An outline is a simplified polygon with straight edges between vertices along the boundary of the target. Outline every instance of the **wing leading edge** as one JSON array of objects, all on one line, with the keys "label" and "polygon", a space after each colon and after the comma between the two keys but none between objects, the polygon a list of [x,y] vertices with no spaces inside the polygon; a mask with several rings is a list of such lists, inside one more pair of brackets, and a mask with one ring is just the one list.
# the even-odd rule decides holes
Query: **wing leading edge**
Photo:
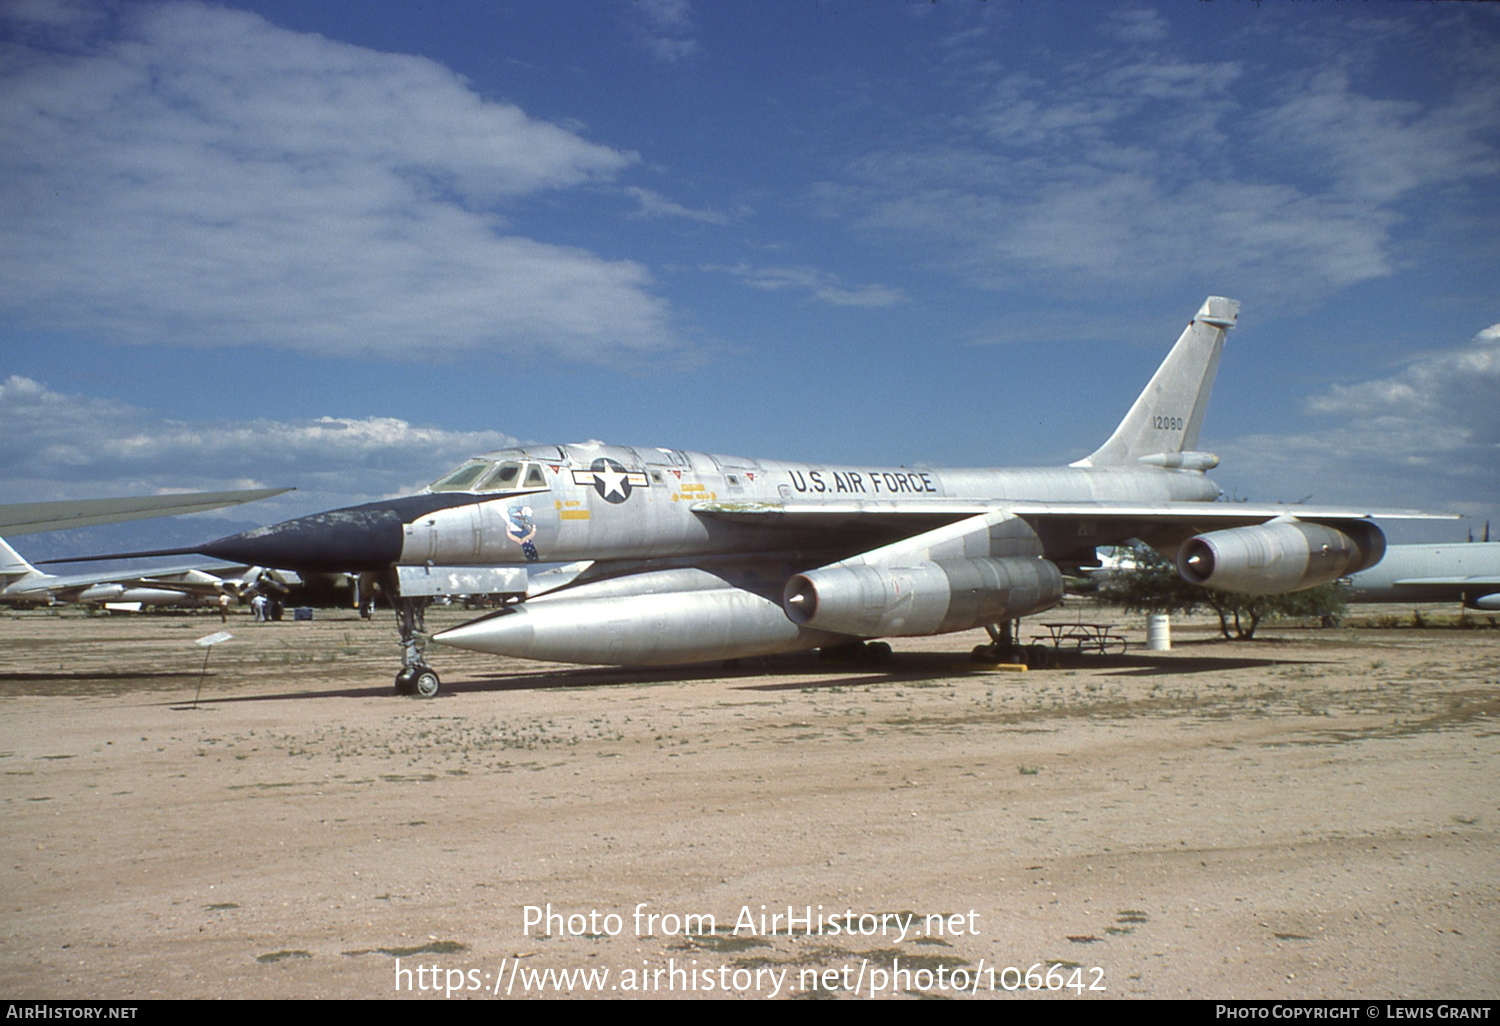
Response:
[{"label": "wing leading edge", "polygon": [[206,511],[263,499],[292,490],[288,487],[203,493],[181,493],[164,495],[10,504],[0,505],[0,535],[11,536]]}]

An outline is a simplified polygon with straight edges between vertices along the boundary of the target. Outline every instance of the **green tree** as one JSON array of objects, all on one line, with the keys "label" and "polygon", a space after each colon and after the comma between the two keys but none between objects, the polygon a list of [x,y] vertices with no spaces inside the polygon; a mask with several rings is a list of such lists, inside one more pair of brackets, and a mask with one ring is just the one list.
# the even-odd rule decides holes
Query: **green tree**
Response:
[{"label": "green tree", "polygon": [[1272,595],[1246,595],[1195,585],[1183,579],[1173,563],[1148,546],[1138,544],[1131,547],[1138,568],[1116,573],[1099,588],[1098,595],[1103,600],[1121,605],[1126,611],[1150,614],[1189,614],[1203,608],[1211,609],[1217,615],[1222,635],[1226,638],[1253,639],[1257,628],[1265,619],[1315,617],[1327,620],[1341,617],[1345,605],[1343,591],[1335,583],[1295,592]]}]

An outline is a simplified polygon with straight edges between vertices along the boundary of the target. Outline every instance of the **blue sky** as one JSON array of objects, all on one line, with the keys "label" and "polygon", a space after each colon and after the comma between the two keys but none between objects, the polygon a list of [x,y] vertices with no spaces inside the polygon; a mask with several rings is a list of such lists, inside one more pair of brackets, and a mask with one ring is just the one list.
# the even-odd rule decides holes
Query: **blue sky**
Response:
[{"label": "blue sky", "polygon": [[[561,0],[547,3],[247,2],[217,5],[0,0],[0,475],[7,501],[257,485],[296,485],[297,493],[234,513],[263,521],[414,489],[471,453],[511,442],[599,439],[779,458],[936,465],[1060,464],[1086,454],[1107,435],[1206,294],[1243,300],[1201,442],[1225,460],[1214,479],[1239,498],[1434,508],[1500,519],[1500,13],[1485,5],[1234,3],[1125,4],[886,0]],[[1440,525],[1436,537],[1462,537],[1468,525]]]}]

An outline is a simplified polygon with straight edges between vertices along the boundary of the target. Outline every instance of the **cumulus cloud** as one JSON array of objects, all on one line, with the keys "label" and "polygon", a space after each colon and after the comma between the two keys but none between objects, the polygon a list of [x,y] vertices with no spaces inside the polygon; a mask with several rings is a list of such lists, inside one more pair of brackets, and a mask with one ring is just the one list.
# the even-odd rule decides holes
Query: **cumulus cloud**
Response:
[{"label": "cumulus cloud", "polygon": [[903,290],[875,284],[846,287],[837,275],[806,266],[757,267],[742,263],[734,266],[708,266],[705,270],[722,271],[739,278],[741,282],[749,287],[767,291],[788,289],[804,291],[813,298],[833,306],[853,306],[884,307],[906,301],[907,297]]},{"label": "cumulus cloud", "polygon": [[1217,447],[1227,466],[1264,498],[1299,498],[1289,492],[1312,493],[1317,501],[1360,501],[1488,516],[1500,508],[1500,324],[1482,332],[1464,346],[1423,355],[1392,375],[1352,385],[1337,385],[1306,400],[1306,411],[1328,423],[1327,429],[1303,434],[1250,436]]},{"label": "cumulus cloud", "polygon": [[1362,93],[1347,69],[1272,74],[1238,60],[1183,59],[1155,10],[1113,14],[1100,30],[1118,42],[1095,52],[1060,56],[1051,67],[1029,71],[1009,65],[976,65],[969,74],[987,80],[981,98],[948,123],[927,125],[914,142],[865,154],[813,191],[828,213],[872,231],[928,241],[939,259],[981,286],[1110,289],[1121,295],[1144,284],[1165,285],[1188,278],[1220,282],[1265,301],[1307,301],[1338,288],[1393,273],[1393,231],[1430,189],[1484,183],[1500,171],[1493,134],[1500,125],[1500,80],[1491,69],[1454,70],[1446,98],[1390,101]]},{"label": "cumulus cloud", "polygon": [[[480,97],[450,70],[423,58],[389,54],[277,28],[254,14],[191,3],[123,5],[115,18],[70,34],[36,30],[53,24],[38,15],[0,51],[0,311],[15,325],[70,331],[105,340],[206,346],[260,344],[331,355],[411,359],[485,349],[547,351],[572,360],[602,361],[675,347],[669,312],[644,266],[519,236],[511,231],[500,211],[537,193],[608,181],[638,161],[637,155],[587,141],[573,131],[531,118],[514,105]],[[57,23],[79,5],[33,4]]]},{"label": "cumulus cloud", "polygon": [[293,486],[299,491],[253,506],[253,516],[268,519],[413,491],[471,455],[516,444],[515,438],[497,431],[464,432],[417,426],[396,418],[316,418],[293,421],[177,421],[119,401],[56,393],[37,381],[13,375],[0,385],[0,421],[8,426],[0,436],[0,479],[7,482],[7,501],[35,501],[171,491]]}]

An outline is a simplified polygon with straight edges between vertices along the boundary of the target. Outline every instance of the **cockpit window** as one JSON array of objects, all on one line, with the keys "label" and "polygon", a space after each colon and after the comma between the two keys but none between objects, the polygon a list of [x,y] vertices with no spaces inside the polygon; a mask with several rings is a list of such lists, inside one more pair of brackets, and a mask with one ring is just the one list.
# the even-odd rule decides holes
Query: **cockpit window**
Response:
[{"label": "cockpit window", "polygon": [[514,462],[506,462],[499,465],[493,474],[489,476],[481,487],[481,490],[491,491],[511,489],[517,486],[521,465]]},{"label": "cockpit window", "polygon": [[488,469],[490,465],[487,461],[472,461],[461,466],[432,485],[431,490],[435,492],[444,491],[459,491],[468,490],[484,471]]},{"label": "cockpit window", "polygon": [[[431,490],[435,492],[467,491],[474,492],[495,492],[548,487],[541,467],[533,463],[524,464],[518,461],[507,461],[496,464],[487,460],[474,460],[466,463],[431,485]],[[524,469],[525,485],[521,484]]]}]

